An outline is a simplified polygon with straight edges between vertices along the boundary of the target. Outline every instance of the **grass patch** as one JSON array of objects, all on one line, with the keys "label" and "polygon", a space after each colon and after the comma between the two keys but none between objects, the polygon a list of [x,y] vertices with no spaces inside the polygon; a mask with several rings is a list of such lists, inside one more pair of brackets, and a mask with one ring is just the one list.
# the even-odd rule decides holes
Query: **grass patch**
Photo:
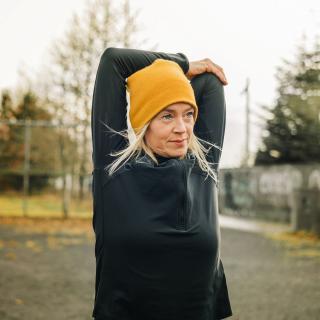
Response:
[{"label": "grass patch", "polygon": [[290,256],[295,257],[316,258],[320,258],[320,237],[313,233],[308,231],[298,231],[296,232],[288,232],[274,233],[266,234],[267,237],[279,243],[288,250],[287,253]]},{"label": "grass patch", "polygon": [[[31,195],[27,197],[26,202],[27,213],[25,217],[50,217],[54,218],[59,217],[63,217],[63,206],[62,197],[60,194],[48,193],[43,194]],[[10,192],[11,193],[0,194],[0,216],[9,217],[23,217],[24,198],[22,194]],[[87,195],[82,201],[74,197],[69,199],[69,217],[92,217],[92,195]]]}]

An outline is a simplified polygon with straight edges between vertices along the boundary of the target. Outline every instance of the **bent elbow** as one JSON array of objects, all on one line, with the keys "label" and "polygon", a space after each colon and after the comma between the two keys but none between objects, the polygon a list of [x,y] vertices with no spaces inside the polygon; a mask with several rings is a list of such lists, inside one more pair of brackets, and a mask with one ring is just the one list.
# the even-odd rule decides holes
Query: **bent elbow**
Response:
[{"label": "bent elbow", "polygon": [[101,57],[101,61],[104,62],[106,61],[107,62],[111,60],[112,61],[116,56],[117,55],[117,51],[118,49],[114,47],[107,47],[104,51]]}]

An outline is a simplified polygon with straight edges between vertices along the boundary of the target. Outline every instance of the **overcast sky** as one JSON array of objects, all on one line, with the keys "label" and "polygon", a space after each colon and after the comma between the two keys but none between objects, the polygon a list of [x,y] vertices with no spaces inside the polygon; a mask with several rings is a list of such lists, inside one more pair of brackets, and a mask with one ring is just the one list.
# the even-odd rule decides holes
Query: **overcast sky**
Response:
[{"label": "overcast sky", "polygon": [[[311,47],[315,40],[315,36],[320,34],[320,5],[318,0],[273,0],[263,1],[245,0],[241,1],[189,0],[131,0],[132,9],[139,9],[138,23],[141,27],[139,37],[148,39],[148,46],[158,44],[158,51],[174,52],[184,52],[190,60],[201,59],[207,57],[223,67],[229,82],[225,89],[227,105],[227,120],[224,147],[221,160],[221,168],[237,166],[243,153],[245,137],[245,103],[244,96],[240,94],[245,85],[246,76],[250,78],[251,109],[261,114],[260,105],[272,105],[275,98],[275,71],[283,59],[294,60],[297,46],[305,34],[307,46]],[[61,37],[68,25],[73,12],[81,13],[87,0],[0,0],[0,7],[0,89],[14,87],[18,80],[18,70],[23,69],[32,72],[40,69],[53,39]],[[260,131],[257,125],[251,124],[250,148],[252,152],[257,148],[260,137]],[[253,115],[252,121],[259,122]]]}]

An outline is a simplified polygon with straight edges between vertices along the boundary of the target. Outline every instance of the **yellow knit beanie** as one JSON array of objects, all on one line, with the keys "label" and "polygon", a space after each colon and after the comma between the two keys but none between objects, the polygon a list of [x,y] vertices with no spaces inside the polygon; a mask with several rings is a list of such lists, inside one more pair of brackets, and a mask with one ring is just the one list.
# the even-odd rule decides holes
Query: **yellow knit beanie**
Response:
[{"label": "yellow knit beanie", "polygon": [[198,109],[195,98],[194,91],[189,81],[185,75],[181,67],[174,61],[162,59],[156,59],[152,64],[139,70],[128,77],[127,82],[128,90],[130,94],[130,109],[129,116],[132,128],[136,133],[150,120],[163,109],[174,103],[181,102],[189,103],[195,110],[194,118],[197,119],[198,113]]}]

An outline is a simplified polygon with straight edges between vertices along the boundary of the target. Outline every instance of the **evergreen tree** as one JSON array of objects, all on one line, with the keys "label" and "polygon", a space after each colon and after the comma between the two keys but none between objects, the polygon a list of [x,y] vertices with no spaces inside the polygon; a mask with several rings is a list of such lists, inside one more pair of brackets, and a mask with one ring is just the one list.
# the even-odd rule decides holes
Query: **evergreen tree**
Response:
[{"label": "evergreen tree", "polygon": [[284,60],[285,66],[277,68],[278,92],[278,97],[274,107],[269,110],[272,116],[266,123],[262,144],[256,155],[255,161],[255,165],[266,164],[301,163],[320,162],[320,42],[316,41],[313,49],[309,51],[303,46],[298,47],[298,52],[296,56],[296,61],[292,62]]}]

